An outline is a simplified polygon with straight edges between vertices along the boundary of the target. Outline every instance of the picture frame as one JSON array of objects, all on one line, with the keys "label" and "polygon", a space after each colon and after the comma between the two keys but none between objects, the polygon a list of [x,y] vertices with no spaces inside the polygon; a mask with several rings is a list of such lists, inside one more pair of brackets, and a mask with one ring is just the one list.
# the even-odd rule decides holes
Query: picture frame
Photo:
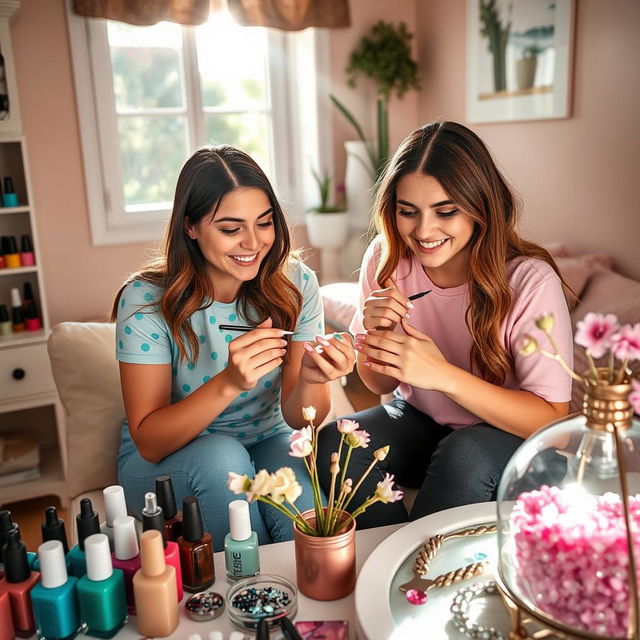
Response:
[{"label": "picture frame", "polygon": [[467,0],[467,121],[473,123],[500,122],[564,118],[570,117],[571,83],[573,47],[574,0]]},{"label": "picture frame", "polygon": [[[0,18],[0,135],[14,135],[22,132],[16,77],[10,31],[9,20]],[[1,71],[4,66],[4,75]]]}]

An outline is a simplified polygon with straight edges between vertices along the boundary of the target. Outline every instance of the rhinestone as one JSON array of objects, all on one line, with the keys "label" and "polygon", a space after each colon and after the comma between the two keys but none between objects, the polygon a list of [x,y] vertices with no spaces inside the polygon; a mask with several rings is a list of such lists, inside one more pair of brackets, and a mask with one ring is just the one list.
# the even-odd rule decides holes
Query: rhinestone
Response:
[{"label": "rhinestone", "polygon": [[427,592],[417,589],[409,589],[406,593],[406,598],[409,603],[413,605],[424,605],[427,601]]}]

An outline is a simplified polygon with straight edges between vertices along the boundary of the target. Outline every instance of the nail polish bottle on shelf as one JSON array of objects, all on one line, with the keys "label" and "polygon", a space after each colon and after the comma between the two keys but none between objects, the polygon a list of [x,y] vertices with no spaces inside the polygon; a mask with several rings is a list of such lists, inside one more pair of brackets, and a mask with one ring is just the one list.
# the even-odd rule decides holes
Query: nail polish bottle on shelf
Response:
[{"label": "nail polish bottle on shelf", "polygon": [[40,573],[31,570],[28,563],[26,548],[20,538],[17,530],[8,532],[6,544],[3,549],[4,567],[5,575],[0,581],[0,592],[8,592],[15,631],[18,636],[25,637],[31,636],[35,630],[35,622],[32,603],[32,591],[40,578]]},{"label": "nail polish bottle on shelf", "polygon": [[24,331],[24,316],[22,302],[19,289],[14,286],[11,290],[12,318],[12,332],[17,333]]},{"label": "nail polish bottle on shelf", "polygon": [[23,285],[23,300],[25,305],[32,300],[35,301],[35,297],[33,293],[32,287],[30,282],[25,281]]},{"label": "nail polish bottle on shelf", "polygon": [[87,565],[87,573],[78,580],[77,588],[81,622],[83,631],[87,635],[102,638],[113,638],[127,621],[127,606],[125,592],[124,577],[121,570],[113,568],[108,538],[104,534],[99,533],[89,536],[85,541],[85,549]]},{"label": "nail polish bottle on shelf", "polygon": [[176,586],[176,575],[174,566],[166,564],[162,540],[162,532],[152,529],[143,532],[140,538],[141,554],[141,567],[134,576],[133,583],[137,614],[137,629],[141,635],[151,637],[164,637],[169,635],[178,627],[179,615],[178,604],[175,598]]},{"label": "nail polish bottle on shelf", "polygon": [[124,576],[125,592],[128,612],[131,616],[136,613],[135,603],[133,589],[133,577],[140,567],[140,562],[139,547],[134,518],[130,516],[123,516],[115,519],[113,524],[114,534],[114,545],[115,549],[112,555],[112,561],[113,567],[122,571]]},{"label": "nail polish bottle on shelf", "polygon": [[32,600],[38,637],[39,640],[69,640],[75,637],[80,629],[80,621],[77,597],[77,578],[68,575],[64,551],[62,542],[56,538],[42,543],[38,548],[38,553],[41,570],[39,583],[35,585],[32,591]]},{"label": "nail polish bottle on shelf", "polygon": [[5,236],[0,236],[0,269],[6,268],[5,251],[5,245],[6,243]]},{"label": "nail polish bottle on shelf", "polygon": [[55,506],[50,506],[45,509],[45,521],[41,524],[42,537],[42,541],[45,542],[52,540],[59,540],[63,546],[64,555],[66,556],[69,550],[65,527],[64,520],[59,517]]},{"label": "nail polish bottle on shelf", "polygon": [[3,184],[4,188],[4,192],[2,196],[2,202],[4,207],[14,207],[18,206],[18,197],[15,191],[12,178],[8,176],[4,178]]},{"label": "nail polish bottle on shelf", "polygon": [[101,524],[101,533],[108,536],[111,552],[114,548],[113,535],[113,522],[116,518],[128,515],[123,486],[117,485],[112,485],[103,489],[103,494],[105,506],[105,522]]},{"label": "nail polish bottle on shelf", "polygon": [[0,304],[0,336],[6,335],[10,335],[12,332],[12,323],[9,317],[9,313],[5,304]]},{"label": "nail polish bottle on shelf", "polygon": [[37,313],[35,301],[31,301],[27,303],[25,312],[24,313],[24,320],[25,326],[27,331],[39,331],[42,327],[41,319],[39,318]]},{"label": "nail polish bottle on shelf", "polygon": [[30,236],[26,234],[21,235],[20,260],[22,266],[35,266],[35,255],[33,251],[33,247]]},{"label": "nail polish bottle on shelf", "polygon": [[177,601],[180,602],[183,596],[183,580],[180,553],[178,545],[176,542],[167,541],[164,531],[164,518],[162,510],[157,504],[157,500],[156,495],[152,492],[145,493],[145,506],[142,510],[142,521],[143,531],[154,529],[160,531],[164,549],[164,554],[166,563],[174,567],[176,574],[176,589]]},{"label": "nail polish bottle on shelf", "polygon": [[4,253],[5,260],[5,264],[7,268],[18,268],[21,266],[20,255],[18,252],[15,237],[13,236],[7,236],[6,239]]},{"label": "nail polish bottle on shelf", "polygon": [[87,498],[82,498],[80,505],[80,512],[76,516],[76,523],[78,542],[68,553],[72,573],[75,577],[80,578],[86,574],[86,560],[85,541],[89,536],[100,533],[100,526],[97,512],[93,510],[91,500]]},{"label": "nail polish bottle on shelf", "polygon": [[158,505],[163,510],[164,520],[164,531],[166,539],[175,543],[182,534],[182,512],[177,510],[175,495],[170,476],[160,476],[155,479],[155,489]]},{"label": "nail polish bottle on shelf", "polygon": [[8,592],[0,591],[0,640],[14,640],[15,636],[15,628],[14,628]]},{"label": "nail polish bottle on shelf", "polygon": [[230,529],[224,540],[225,560],[227,578],[232,581],[257,575],[260,571],[259,556],[259,549],[257,535],[251,528],[249,505],[246,500],[234,500],[228,504]]},{"label": "nail polish bottle on shelf", "polygon": [[193,592],[200,591],[210,586],[215,580],[212,539],[211,534],[204,531],[203,519],[198,500],[194,497],[188,497],[183,500],[182,510],[183,514],[183,534],[178,541],[182,573],[183,586],[186,591]]}]

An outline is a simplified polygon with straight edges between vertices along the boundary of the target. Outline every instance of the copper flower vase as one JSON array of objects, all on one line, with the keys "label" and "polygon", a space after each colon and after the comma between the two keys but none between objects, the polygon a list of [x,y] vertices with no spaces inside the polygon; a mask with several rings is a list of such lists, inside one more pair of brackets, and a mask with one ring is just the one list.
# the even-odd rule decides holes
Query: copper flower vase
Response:
[{"label": "copper flower vase", "polygon": [[[338,535],[325,537],[309,535],[301,532],[294,524],[294,540],[296,563],[297,586],[300,592],[313,599],[326,601],[339,599],[350,594],[355,589],[356,581],[355,533],[356,523],[352,520]],[[302,518],[315,525],[315,510],[303,512]]]}]

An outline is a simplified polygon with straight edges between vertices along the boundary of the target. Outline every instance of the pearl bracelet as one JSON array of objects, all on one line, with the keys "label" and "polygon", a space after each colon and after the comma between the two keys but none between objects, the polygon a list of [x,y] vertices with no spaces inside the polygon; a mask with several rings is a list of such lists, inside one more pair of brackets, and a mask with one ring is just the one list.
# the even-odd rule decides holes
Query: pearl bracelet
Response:
[{"label": "pearl bracelet", "polygon": [[486,627],[473,623],[470,619],[468,612],[471,601],[480,597],[499,594],[494,580],[489,582],[480,582],[458,589],[451,605],[450,610],[454,626],[462,633],[475,640],[505,640],[504,634],[493,627]]}]

